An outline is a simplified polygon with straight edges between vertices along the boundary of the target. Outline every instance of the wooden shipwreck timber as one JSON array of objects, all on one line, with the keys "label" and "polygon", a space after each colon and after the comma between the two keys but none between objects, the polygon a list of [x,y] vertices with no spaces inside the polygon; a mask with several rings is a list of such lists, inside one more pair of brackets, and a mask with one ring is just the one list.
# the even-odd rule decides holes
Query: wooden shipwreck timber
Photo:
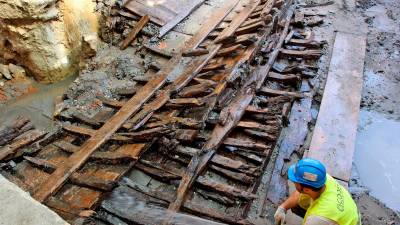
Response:
[{"label": "wooden shipwreck timber", "polygon": [[[306,83],[312,69],[307,60],[315,60],[321,53],[318,45],[308,33],[292,27],[294,8],[287,2],[276,0],[252,0],[239,10],[234,10],[240,0],[228,1],[211,15],[195,35],[185,43],[153,77],[143,82],[143,86],[134,90],[121,91],[119,100],[99,98],[108,108],[90,119],[79,114],[63,123],[63,127],[47,134],[34,129],[27,120],[21,119],[0,133],[1,140],[0,157],[2,174],[71,223],[92,224],[211,224],[216,223],[239,224],[251,224],[249,213],[257,196],[264,171],[270,161],[271,154],[279,138],[282,127],[287,124],[292,102],[298,99],[311,97],[311,93],[300,91],[300,85]],[[278,58],[301,63],[285,67],[275,64]],[[184,70],[174,80],[168,80],[175,67],[183,65]],[[120,48],[126,48],[140,31],[134,30]],[[139,24],[143,25],[153,18],[145,16]],[[237,14],[227,20],[227,14]]]}]

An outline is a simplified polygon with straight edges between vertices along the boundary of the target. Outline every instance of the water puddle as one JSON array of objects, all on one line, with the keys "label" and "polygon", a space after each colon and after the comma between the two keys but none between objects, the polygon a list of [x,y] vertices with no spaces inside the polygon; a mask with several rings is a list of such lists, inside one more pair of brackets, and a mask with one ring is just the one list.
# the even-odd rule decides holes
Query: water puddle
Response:
[{"label": "water puddle", "polygon": [[389,207],[400,212],[400,177],[398,173],[400,166],[400,140],[399,136],[400,128],[400,121],[393,120],[389,120],[379,113],[371,111],[361,110],[360,115],[360,122],[356,141],[355,164],[358,170],[362,183],[370,189],[370,194],[383,202]]},{"label": "water puddle", "polygon": [[11,100],[6,104],[0,107],[0,124],[7,124],[14,119],[19,116],[24,116],[30,118],[35,127],[42,130],[45,130],[52,127],[54,124],[52,117],[54,110],[54,103],[55,97],[62,95],[68,88],[71,83],[75,80],[76,76],[72,76],[57,83],[52,84],[48,85],[42,84],[37,83],[33,84],[34,88],[39,90],[38,92],[24,96],[15,100]]}]

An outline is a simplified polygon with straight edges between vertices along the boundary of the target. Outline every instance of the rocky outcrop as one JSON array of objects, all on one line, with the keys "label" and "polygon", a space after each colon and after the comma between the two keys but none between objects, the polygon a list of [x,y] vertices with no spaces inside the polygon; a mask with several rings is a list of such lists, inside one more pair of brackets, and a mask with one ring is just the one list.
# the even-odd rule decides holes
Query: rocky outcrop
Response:
[{"label": "rocky outcrop", "polygon": [[[79,68],[79,62],[83,54],[90,52],[92,55],[96,48],[98,40],[98,23],[95,11],[95,4],[90,0],[65,0],[61,1],[55,0],[0,0],[0,57],[3,58],[3,62],[10,62],[24,66],[28,73],[32,75],[38,80],[45,83],[55,82],[78,72]],[[88,47],[92,49],[88,52]]]}]

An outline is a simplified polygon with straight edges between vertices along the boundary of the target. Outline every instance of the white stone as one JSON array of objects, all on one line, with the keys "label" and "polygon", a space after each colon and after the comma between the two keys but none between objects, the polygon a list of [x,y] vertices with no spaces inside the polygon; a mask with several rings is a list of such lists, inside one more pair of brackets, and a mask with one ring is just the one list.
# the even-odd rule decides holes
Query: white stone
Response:
[{"label": "white stone", "polygon": [[8,66],[9,70],[12,74],[13,77],[18,79],[20,78],[24,78],[26,75],[25,69],[20,66],[15,65],[11,63]]},{"label": "white stone", "polygon": [[22,190],[17,186],[6,179],[0,175],[0,225],[69,225],[60,216],[35,200],[27,193]]},{"label": "white stone", "polygon": [[10,73],[9,68],[7,65],[0,64],[0,74],[5,77],[5,78],[9,80],[13,78],[12,77]]}]

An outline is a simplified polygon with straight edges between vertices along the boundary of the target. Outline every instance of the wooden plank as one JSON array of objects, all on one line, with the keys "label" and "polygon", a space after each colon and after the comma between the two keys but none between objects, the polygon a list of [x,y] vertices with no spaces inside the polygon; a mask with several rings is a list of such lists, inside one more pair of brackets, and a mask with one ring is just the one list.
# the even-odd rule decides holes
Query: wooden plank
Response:
[{"label": "wooden plank", "polygon": [[181,9],[179,14],[174,17],[175,18],[169,21],[162,27],[161,27],[158,38],[164,37],[163,36],[172,29],[185,18],[203,3],[206,0],[191,0],[193,1],[188,1],[188,4],[183,6]]},{"label": "wooden plank", "polygon": [[0,130],[0,146],[7,144],[10,141],[16,137],[20,134],[24,132],[33,128],[32,125],[28,125],[28,124],[30,121],[29,119],[22,117],[20,117],[13,121],[11,125],[7,126]]},{"label": "wooden plank", "polygon": [[345,181],[349,181],[351,172],[359,114],[359,110],[363,80],[363,73],[366,44],[366,36],[341,32],[337,32],[328,74],[327,81],[316,125],[313,135],[309,151],[305,156],[317,159],[323,162],[331,175],[336,178]]},{"label": "wooden plank", "polygon": [[0,161],[4,160],[16,153],[17,150],[36,141],[44,136],[46,133],[41,131],[35,130],[31,130],[33,131],[28,131],[25,133],[16,138],[13,143],[12,143],[0,148]]},{"label": "wooden plank", "polygon": [[278,90],[276,90],[268,88],[261,88],[259,91],[260,93],[273,96],[283,96],[296,98],[300,99],[305,97],[306,95],[302,93],[298,92],[293,92]]},{"label": "wooden plank", "polygon": [[139,33],[146,25],[149,21],[149,19],[150,19],[148,15],[144,15],[139,21],[128,35],[121,45],[120,48],[122,50],[126,49],[134,40]]},{"label": "wooden plank", "polygon": [[220,42],[221,40],[233,35],[237,29],[237,28],[241,26],[250,15],[256,8],[260,3],[260,0],[253,0],[253,1],[246,5],[240,13],[234,19],[227,28],[223,30],[220,34],[214,41],[216,43]]}]

